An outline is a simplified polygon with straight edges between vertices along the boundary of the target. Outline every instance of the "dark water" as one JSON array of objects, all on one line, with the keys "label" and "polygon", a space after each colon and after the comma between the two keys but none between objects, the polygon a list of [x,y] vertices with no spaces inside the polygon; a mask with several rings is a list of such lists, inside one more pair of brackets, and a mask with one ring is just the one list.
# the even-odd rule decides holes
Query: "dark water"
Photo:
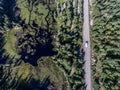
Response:
[{"label": "dark water", "polygon": [[[21,58],[23,61],[28,63],[34,66],[37,66],[37,62],[40,57],[47,56],[52,56],[57,54],[57,52],[53,51],[54,46],[51,44],[52,40],[50,37],[49,35],[48,39],[49,37],[49,41],[44,45],[43,45],[40,43],[39,43],[34,47],[32,48],[36,50],[35,54],[33,55],[29,54],[25,52],[24,53],[24,49],[23,52],[21,54]],[[27,55],[28,58],[27,59],[25,58]]]},{"label": "dark water", "polygon": [[[51,45],[52,41],[51,35],[49,31],[50,31],[49,28],[50,24],[49,26],[49,20],[51,12],[52,13],[51,17],[52,15],[51,19],[52,17],[52,21],[55,21],[53,17],[53,12],[50,7],[50,5],[47,5],[48,10],[49,10],[45,18],[45,20],[47,24],[47,27],[46,25],[48,35],[47,38],[49,41],[44,45],[43,45],[39,43],[37,45],[35,48],[37,50],[33,56],[31,55],[27,55],[28,57],[28,59],[23,58],[26,56],[26,53],[22,53],[22,58],[24,61],[29,63],[34,66],[37,66],[37,62],[40,57],[47,56],[52,56],[57,54],[57,52],[53,51],[54,46],[52,44]],[[44,34],[43,37],[41,37],[41,35],[38,36],[41,38],[44,38]],[[41,31],[44,31],[42,29],[44,28],[41,28]],[[36,27],[39,25],[35,25]]]}]

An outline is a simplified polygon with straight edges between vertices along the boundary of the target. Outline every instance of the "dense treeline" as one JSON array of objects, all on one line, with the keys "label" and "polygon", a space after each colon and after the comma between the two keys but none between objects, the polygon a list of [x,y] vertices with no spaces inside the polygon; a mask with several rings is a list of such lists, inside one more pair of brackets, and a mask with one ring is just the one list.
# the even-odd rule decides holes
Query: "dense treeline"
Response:
[{"label": "dense treeline", "polygon": [[[77,0],[79,1],[72,0],[74,1],[68,0],[64,2],[57,2],[58,6],[57,7],[57,12],[56,19],[59,26],[59,29],[58,29],[54,44],[55,44],[55,50],[59,51],[58,52],[58,54],[52,59],[54,59],[56,64],[63,70],[64,70],[65,74],[66,75],[70,86],[67,87],[70,88],[73,90],[83,90],[84,86],[84,82],[83,71],[82,66],[83,68],[83,60],[81,56],[82,52],[80,51],[80,47],[82,44],[82,12],[82,0],[81,1]],[[78,8],[81,8],[80,12],[79,13]]]},{"label": "dense treeline", "polygon": [[94,21],[91,33],[92,37],[91,38],[92,42],[92,46],[94,51],[96,62],[94,66],[92,67],[94,67],[93,71],[94,77],[93,76],[95,83],[95,90],[99,89],[102,90],[119,90],[120,88],[120,53],[120,18],[120,2],[117,0],[95,0],[93,4],[93,12],[92,16],[94,20]]}]

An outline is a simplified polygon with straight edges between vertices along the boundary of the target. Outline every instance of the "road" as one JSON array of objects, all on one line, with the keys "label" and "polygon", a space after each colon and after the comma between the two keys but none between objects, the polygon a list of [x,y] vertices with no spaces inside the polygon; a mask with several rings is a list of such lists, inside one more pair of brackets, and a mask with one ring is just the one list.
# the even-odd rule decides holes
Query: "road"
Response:
[{"label": "road", "polygon": [[88,43],[89,43],[87,47],[85,47],[85,45],[84,46],[83,48],[85,53],[84,59],[85,63],[84,66],[85,76],[84,74],[85,82],[85,90],[92,90],[91,75],[91,59],[90,61],[91,55],[91,54],[90,50],[91,52],[90,47],[90,32],[89,17],[89,0],[84,0],[83,5],[83,12],[84,16],[83,19],[84,17],[83,28],[83,44],[85,44],[85,40],[86,41],[88,41]]}]

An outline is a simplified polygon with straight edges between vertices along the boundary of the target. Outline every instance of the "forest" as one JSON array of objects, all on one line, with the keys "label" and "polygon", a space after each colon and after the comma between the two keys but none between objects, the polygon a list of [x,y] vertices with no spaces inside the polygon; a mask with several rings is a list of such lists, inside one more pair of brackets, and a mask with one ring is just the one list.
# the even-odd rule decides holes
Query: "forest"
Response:
[{"label": "forest", "polygon": [[56,0],[2,0],[0,4],[0,41],[1,39],[0,48],[0,71],[1,75],[0,80],[0,90],[10,90],[8,89],[20,90],[65,90],[69,89],[74,90],[84,90],[84,81],[83,60],[82,51],[80,48],[82,44],[82,24],[83,20],[82,16],[82,0],[60,0],[62,1]]},{"label": "forest", "polygon": [[92,49],[94,53],[94,59],[96,60],[94,65],[92,67],[93,73],[93,78],[94,86],[95,90],[119,90],[120,88],[120,8],[120,1],[118,0],[94,0],[93,5],[92,7],[91,7],[93,11],[91,19],[92,17],[93,21],[93,25],[91,28],[91,33]]},{"label": "forest", "polygon": [[[0,3],[0,90],[85,90],[84,73],[85,75],[84,68],[84,53],[82,48],[83,44],[83,32],[82,34],[83,26],[83,0],[1,0]],[[120,8],[120,0],[92,0],[92,6],[89,7],[92,12],[90,15],[90,20],[93,20],[93,23],[90,28],[91,48],[92,56],[91,60],[92,70],[92,85],[95,90],[120,90]]]}]

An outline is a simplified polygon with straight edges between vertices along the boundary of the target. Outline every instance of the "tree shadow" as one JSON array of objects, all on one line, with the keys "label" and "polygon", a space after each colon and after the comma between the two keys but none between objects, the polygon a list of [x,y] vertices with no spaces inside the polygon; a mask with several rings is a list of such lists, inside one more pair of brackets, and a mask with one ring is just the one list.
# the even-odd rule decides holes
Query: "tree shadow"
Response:
[{"label": "tree shadow", "polygon": [[32,79],[31,79],[30,83],[32,90],[48,90],[48,86],[51,85],[49,77],[47,77],[43,79],[43,81]]},{"label": "tree shadow", "polygon": [[[15,22],[18,23],[19,22],[19,14],[18,14],[18,10],[15,9],[16,6],[16,0],[2,0],[2,1],[0,1],[1,3],[0,6],[2,10],[1,10],[1,13],[0,14],[2,15],[0,17],[1,17],[1,21],[0,21],[0,27],[3,27],[5,29],[5,27],[9,28],[9,29],[13,27],[13,22]],[[2,16],[2,17],[1,17]]]},{"label": "tree shadow", "polygon": [[[44,78],[42,81],[34,79],[33,77],[32,79],[32,75],[30,75],[24,79],[21,79],[22,75],[21,75],[16,82],[14,79],[14,82],[10,85],[13,85],[10,87],[14,88],[13,87],[15,88],[16,86],[16,90],[48,90],[48,88],[51,84],[49,77],[49,76]],[[18,85],[15,85],[16,84]]]},{"label": "tree shadow", "polygon": [[11,59],[7,60],[6,59],[7,63],[0,65],[0,90],[18,90],[20,89],[15,89],[22,83],[18,81],[20,80],[18,79],[21,79],[21,75],[19,78],[18,75],[16,72],[14,72],[15,67],[16,69],[19,64],[19,63],[15,62],[17,63],[10,63],[8,62],[12,62],[14,58],[12,57]]},{"label": "tree shadow", "polygon": [[0,65],[0,90],[48,90],[49,85],[51,85],[50,81],[49,76],[43,79],[42,81],[34,79],[33,77],[32,79],[32,75],[28,75],[25,79],[22,78],[23,74],[22,73],[19,77],[18,74],[17,70],[16,73],[12,70],[17,67],[12,67],[12,65],[7,66],[3,65]]},{"label": "tree shadow", "polygon": [[3,55],[5,54],[5,51],[4,47],[5,43],[4,38],[2,33],[0,36],[0,64],[5,64],[7,59],[9,55],[6,54],[7,55]]}]

